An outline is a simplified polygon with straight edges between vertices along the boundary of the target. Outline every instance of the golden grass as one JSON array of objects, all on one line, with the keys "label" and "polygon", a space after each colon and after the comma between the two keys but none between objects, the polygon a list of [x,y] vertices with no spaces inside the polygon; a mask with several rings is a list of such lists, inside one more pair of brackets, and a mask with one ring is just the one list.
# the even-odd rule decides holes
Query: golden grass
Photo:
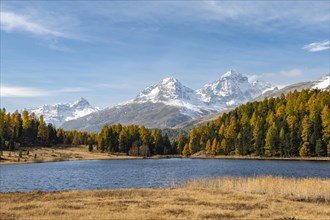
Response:
[{"label": "golden grass", "polygon": [[197,189],[216,189],[220,190],[246,193],[259,194],[263,195],[264,194],[270,195],[281,196],[292,199],[300,201],[330,202],[330,179],[312,178],[305,178],[301,179],[297,178],[290,178],[267,176],[262,177],[238,178],[229,177],[225,177],[213,179],[203,179],[191,180],[185,183],[184,187],[188,188]]},{"label": "golden grass", "polygon": [[60,146],[51,148],[43,147],[37,147],[25,148],[22,152],[22,158],[19,157],[19,151],[9,152],[11,151],[3,151],[3,155],[1,161],[0,159],[0,164],[12,164],[27,163],[31,163],[38,162],[36,163],[49,162],[55,162],[71,160],[94,160],[117,159],[138,159],[141,157],[135,157],[123,155],[115,155],[106,153],[102,153],[95,151],[89,152],[87,146],[73,146],[71,147]]},{"label": "golden grass", "polygon": [[190,156],[190,158],[197,159],[229,159],[248,160],[293,160],[314,161],[330,161],[330,157],[270,157],[251,155],[213,155],[207,154],[205,150],[202,150]]},{"label": "golden grass", "polygon": [[[51,162],[55,162],[73,160],[103,160],[138,159],[143,159],[143,157],[129,156],[125,154],[121,153],[111,154],[105,153],[101,153],[95,150],[91,152],[88,151],[88,147],[83,145],[78,146],[58,146],[50,148],[44,147],[29,147],[23,148],[22,155],[21,159],[19,156],[19,151],[3,151],[0,161],[0,164],[15,164],[34,163]],[[268,158],[269,157],[247,156],[235,156],[237,155],[223,156],[219,155],[215,156],[206,155],[205,151],[201,151],[190,157],[191,158],[214,159],[240,159],[247,160],[245,159],[262,160],[313,160],[330,161],[330,157],[305,157],[283,158],[274,157]],[[182,158],[182,155],[155,155],[150,157],[152,159],[175,158]]]},{"label": "golden grass", "polygon": [[[328,197],[320,197],[321,193],[329,194],[330,180],[318,179],[288,179],[269,177],[259,177],[246,179],[230,178],[221,178],[213,180],[192,180],[179,187],[167,189],[133,189],[111,190],[73,191],[49,192],[9,193],[0,193],[0,219],[25,219],[29,220],[42,219],[91,219],[95,220],[112,219],[314,219],[329,219],[330,213],[329,202]],[[280,184],[285,190],[275,194],[276,184]],[[305,191],[309,197],[301,199],[300,193]],[[314,195],[311,191],[314,184]],[[244,183],[247,190],[243,190]],[[256,192],[258,188],[263,189]],[[296,187],[301,190],[296,191]]]}]

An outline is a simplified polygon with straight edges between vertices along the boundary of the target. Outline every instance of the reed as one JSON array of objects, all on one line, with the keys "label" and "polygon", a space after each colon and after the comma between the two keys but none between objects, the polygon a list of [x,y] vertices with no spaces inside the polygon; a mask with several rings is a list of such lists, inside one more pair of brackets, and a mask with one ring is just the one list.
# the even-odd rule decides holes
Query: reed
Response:
[{"label": "reed", "polygon": [[263,176],[261,177],[239,178],[227,177],[223,177],[214,179],[210,178],[206,179],[200,179],[190,180],[184,183],[183,187],[197,189],[216,189],[224,191],[230,191],[247,193],[256,194],[262,194],[282,196],[292,199],[300,201],[313,201],[330,202],[330,179],[314,178],[290,178],[267,176]]},{"label": "reed", "polygon": [[313,219],[329,219],[330,213],[329,198],[330,180],[313,178],[303,179],[294,179],[268,176],[266,177],[242,178],[226,178],[191,180],[182,185],[164,189],[130,189],[108,190],[69,191],[47,192],[30,192],[0,193],[0,219],[21,219],[28,220],[53,219],[70,220],[74,219],[91,220],[122,219],[126,220],[135,219],[234,219],[280,219],[284,220]]}]

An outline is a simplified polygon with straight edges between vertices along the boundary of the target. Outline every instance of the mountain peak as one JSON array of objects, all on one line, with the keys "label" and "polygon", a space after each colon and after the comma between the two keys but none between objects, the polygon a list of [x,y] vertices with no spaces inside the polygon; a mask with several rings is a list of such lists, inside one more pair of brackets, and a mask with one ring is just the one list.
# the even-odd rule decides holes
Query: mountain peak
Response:
[{"label": "mountain peak", "polygon": [[176,79],[172,77],[167,77],[163,79],[160,83],[161,84],[176,83],[180,82]]},{"label": "mountain peak", "polygon": [[61,126],[64,122],[78,118],[94,112],[99,110],[99,108],[95,108],[91,106],[89,102],[85,99],[82,98],[70,103],[57,104],[53,105],[43,105],[42,107],[38,108],[32,108],[27,110],[30,112],[34,112],[38,118],[40,115],[44,115],[44,118],[47,123],[51,123],[57,127]]},{"label": "mountain peak", "polygon": [[193,90],[183,85],[176,79],[172,77],[167,77],[160,81],[159,83],[152,86],[148,87],[141,92],[137,96],[133,101],[133,102],[138,103],[144,103],[148,102],[157,103],[165,103],[171,105],[179,105],[177,104],[183,102],[186,100],[196,99],[193,97],[195,94],[194,90]]},{"label": "mountain peak", "polygon": [[238,73],[237,74],[236,70],[232,69],[231,69],[225,73],[220,77],[222,78],[226,78],[240,76],[242,75]]},{"label": "mountain peak", "polygon": [[72,105],[85,104],[90,105],[90,103],[84,98],[82,97],[80,98],[71,104],[74,104]]},{"label": "mountain peak", "polygon": [[273,89],[273,87],[270,83],[262,82],[258,82],[250,83],[247,77],[231,69],[225,73],[217,80],[211,83],[207,84],[201,89],[197,91],[201,95],[201,99],[211,105],[221,108],[238,105],[247,101],[251,100],[255,97],[261,94],[264,90],[269,89]]}]

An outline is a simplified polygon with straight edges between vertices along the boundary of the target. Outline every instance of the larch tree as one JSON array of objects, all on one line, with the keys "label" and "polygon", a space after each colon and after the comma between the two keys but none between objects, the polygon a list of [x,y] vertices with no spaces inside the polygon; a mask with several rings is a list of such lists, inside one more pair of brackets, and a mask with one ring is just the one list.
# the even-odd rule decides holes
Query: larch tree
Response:
[{"label": "larch tree", "polygon": [[324,142],[327,148],[327,156],[330,156],[330,111],[328,106],[326,104],[323,109],[321,115],[323,131],[322,134],[323,134],[322,139]]},{"label": "larch tree", "polygon": [[212,152],[212,147],[210,139],[208,139],[206,144],[206,148],[205,149],[207,154],[211,154]]},{"label": "larch tree", "polygon": [[310,135],[311,123],[308,115],[305,115],[302,122],[302,132],[301,136],[302,140],[302,146],[301,146],[299,151],[299,155],[303,157],[308,156],[309,156],[310,152],[310,144],[309,139],[310,141]]},{"label": "larch tree", "polygon": [[214,138],[212,142],[211,150],[211,154],[214,155],[216,154],[216,151],[218,143],[216,138]]}]

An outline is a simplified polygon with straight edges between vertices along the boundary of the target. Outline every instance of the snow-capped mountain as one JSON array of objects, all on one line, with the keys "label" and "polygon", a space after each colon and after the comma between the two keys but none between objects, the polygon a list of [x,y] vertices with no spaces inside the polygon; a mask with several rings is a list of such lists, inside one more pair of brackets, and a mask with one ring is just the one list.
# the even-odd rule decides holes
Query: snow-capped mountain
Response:
[{"label": "snow-capped mountain", "polygon": [[39,117],[43,114],[44,119],[47,123],[51,123],[57,127],[60,127],[64,122],[76,119],[82,117],[100,110],[99,108],[92,107],[89,102],[85,99],[81,98],[75,102],[62,104],[48,105],[43,105],[42,107],[38,107],[27,109],[30,113],[34,112],[36,116]]},{"label": "snow-capped mountain", "polygon": [[192,102],[196,101],[195,92],[195,91],[181,84],[177,79],[170,77],[164,79],[157,84],[149,87],[145,89],[140,93],[137,96],[133,101],[137,103],[150,102],[156,103],[154,102],[161,102],[173,105],[176,105],[176,101],[188,102]]},{"label": "snow-capped mountain", "polygon": [[314,81],[314,83],[315,85],[311,88],[316,89],[325,89],[330,87],[330,74],[321,78],[317,81]]},{"label": "snow-capped mountain", "polygon": [[207,84],[202,88],[196,91],[201,96],[201,100],[207,103],[209,107],[215,108],[218,110],[222,110],[231,107],[237,106],[241,104],[251,100],[256,97],[268,90],[273,90],[277,89],[277,87],[268,82],[260,81],[249,82],[248,77],[242,75],[233,70],[230,70],[224,74],[217,80],[211,83]]},{"label": "snow-capped mountain", "polygon": [[205,114],[205,111],[210,112],[218,111],[233,107],[249,101],[266,91],[278,89],[277,87],[268,82],[260,81],[249,82],[248,77],[242,75],[233,70],[230,70],[224,74],[217,80],[204,86],[200,89],[196,90],[191,89],[181,84],[177,79],[171,78],[165,78],[157,84],[147,88],[140,93],[131,103],[145,103],[149,102],[154,103],[162,103],[167,105],[181,107],[182,111],[190,110],[196,114],[191,114],[192,117],[196,116],[200,116],[200,114]]},{"label": "snow-capped mountain", "polygon": [[295,90],[300,91],[304,89],[318,89],[323,90],[329,88],[330,88],[330,74],[320,78],[319,80],[315,80],[311,81],[300,82],[288,85],[278,90],[265,91],[264,93],[252,100],[253,101],[260,101],[266,98],[270,98],[271,97],[275,98],[281,96],[281,94],[286,94],[290,92]]},{"label": "snow-capped mountain", "polygon": [[162,103],[169,106],[174,106],[179,108],[183,114],[193,118],[198,117],[205,114],[205,111],[209,112],[210,110],[204,102],[200,100],[195,90],[189,88],[181,84],[177,79],[170,77],[164,79],[157,84],[149,87],[145,89],[140,93],[136,97],[131,103],[139,103],[137,104],[146,103]]}]

